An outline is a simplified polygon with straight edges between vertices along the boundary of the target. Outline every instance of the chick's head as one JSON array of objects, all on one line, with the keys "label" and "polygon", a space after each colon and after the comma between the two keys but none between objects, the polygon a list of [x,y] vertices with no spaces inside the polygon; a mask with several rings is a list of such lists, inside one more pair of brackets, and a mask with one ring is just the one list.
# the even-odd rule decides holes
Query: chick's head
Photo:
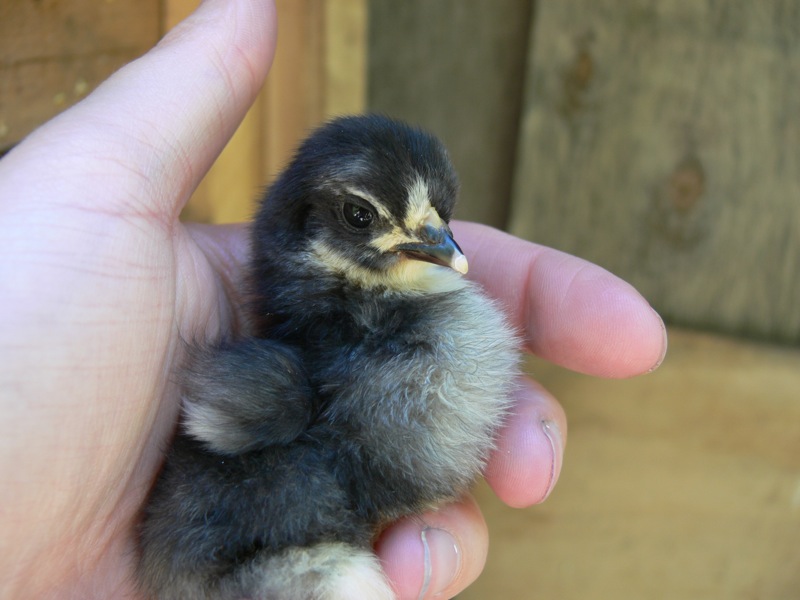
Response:
[{"label": "chick's head", "polygon": [[433,135],[380,115],[337,118],[318,129],[302,144],[291,162],[270,190],[257,217],[256,228],[266,234],[255,238],[255,260],[271,246],[279,246],[282,252],[301,258],[306,268],[342,278],[352,285],[407,291],[441,291],[459,287],[460,275],[467,272],[467,261],[448,227],[458,192],[457,178],[444,147]]}]

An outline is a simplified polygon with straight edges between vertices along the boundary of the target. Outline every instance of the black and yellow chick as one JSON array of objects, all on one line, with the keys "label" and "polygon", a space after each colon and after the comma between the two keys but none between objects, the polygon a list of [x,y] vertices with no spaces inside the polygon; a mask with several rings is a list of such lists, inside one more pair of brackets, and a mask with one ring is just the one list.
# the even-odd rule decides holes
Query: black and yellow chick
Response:
[{"label": "black and yellow chick", "polygon": [[460,496],[480,474],[508,406],[510,388],[517,372],[517,343],[500,310],[475,285],[464,278],[468,263],[448,227],[457,193],[457,179],[441,142],[419,130],[381,116],[343,117],[321,127],[307,139],[263,200],[253,227],[250,271],[252,335],[195,352],[185,377],[183,421],[147,507],[141,533],[140,578],[144,591],[161,600],[241,599],[278,600],[379,600],[395,598],[370,547],[377,533],[388,522]]}]

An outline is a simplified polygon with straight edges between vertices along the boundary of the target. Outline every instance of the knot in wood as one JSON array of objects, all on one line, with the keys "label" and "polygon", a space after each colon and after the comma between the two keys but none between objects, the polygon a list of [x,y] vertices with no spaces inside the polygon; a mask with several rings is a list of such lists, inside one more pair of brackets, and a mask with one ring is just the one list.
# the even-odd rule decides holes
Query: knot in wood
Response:
[{"label": "knot in wood", "polygon": [[668,187],[669,206],[678,213],[686,213],[692,210],[699,202],[705,190],[705,175],[703,165],[697,157],[687,157],[676,166],[669,178]]}]

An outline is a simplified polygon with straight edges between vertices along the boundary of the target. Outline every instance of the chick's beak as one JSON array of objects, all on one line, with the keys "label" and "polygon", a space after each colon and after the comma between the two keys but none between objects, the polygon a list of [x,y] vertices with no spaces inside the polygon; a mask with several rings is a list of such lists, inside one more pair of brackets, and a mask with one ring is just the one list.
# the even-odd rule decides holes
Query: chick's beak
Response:
[{"label": "chick's beak", "polygon": [[462,274],[466,274],[468,270],[468,261],[461,249],[455,241],[449,228],[442,222],[438,227],[429,223],[425,223],[418,229],[416,237],[421,241],[398,244],[394,250],[416,260],[420,260],[451,268]]}]

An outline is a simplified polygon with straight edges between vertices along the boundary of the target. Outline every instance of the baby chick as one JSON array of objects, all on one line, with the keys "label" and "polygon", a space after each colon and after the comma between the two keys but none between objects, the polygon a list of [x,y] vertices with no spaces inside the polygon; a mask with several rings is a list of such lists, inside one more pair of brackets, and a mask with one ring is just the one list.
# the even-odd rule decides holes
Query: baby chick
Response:
[{"label": "baby chick", "polygon": [[480,473],[508,407],[510,388],[517,372],[517,341],[499,308],[465,277],[467,261],[448,227],[457,193],[457,179],[442,143],[427,133],[382,116],[341,117],[321,127],[307,139],[264,198],[253,225],[250,272],[252,335],[195,351],[184,376],[184,419],[146,508],[141,533],[140,582],[146,593],[161,600],[379,600],[395,598],[370,547],[386,523],[460,497]]}]

